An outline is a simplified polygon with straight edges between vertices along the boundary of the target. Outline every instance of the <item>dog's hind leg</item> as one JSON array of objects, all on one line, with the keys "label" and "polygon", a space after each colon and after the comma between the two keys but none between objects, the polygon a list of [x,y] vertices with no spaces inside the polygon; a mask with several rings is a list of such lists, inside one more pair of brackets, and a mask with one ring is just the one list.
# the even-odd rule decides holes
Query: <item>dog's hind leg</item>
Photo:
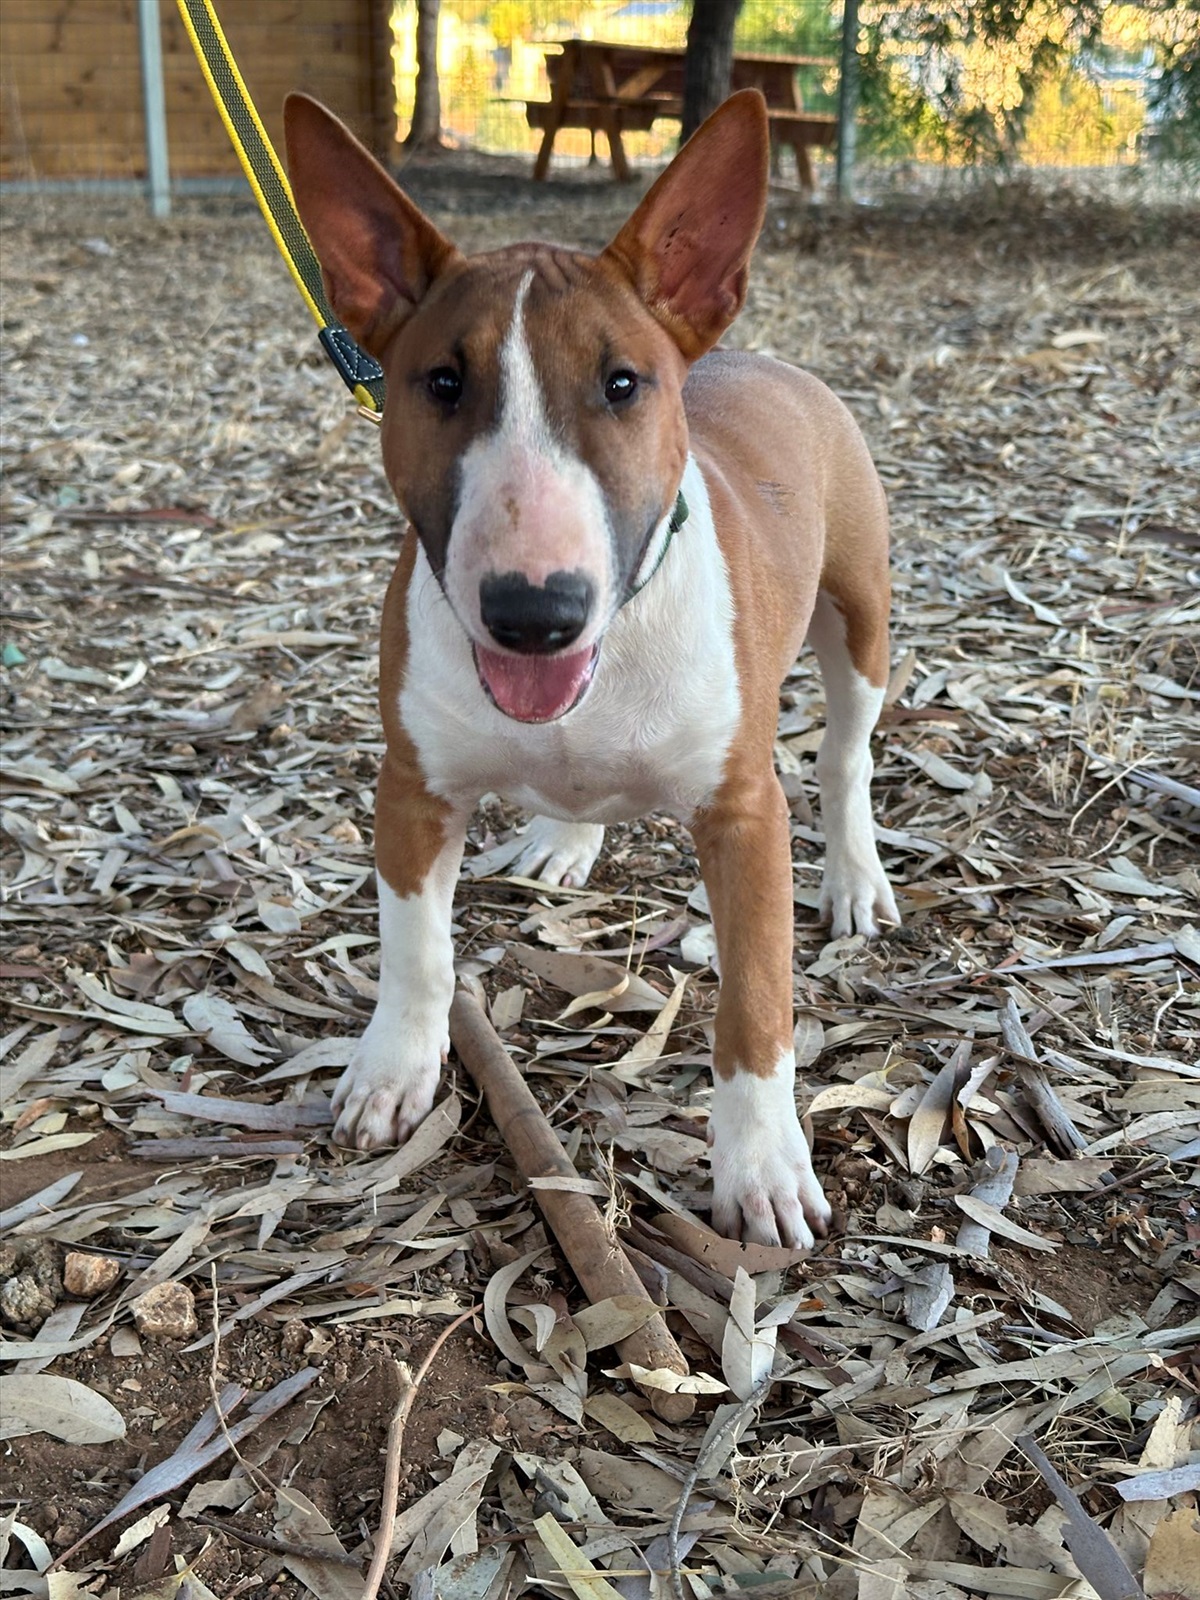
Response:
[{"label": "dog's hind leg", "polygon": [[569,822],[538,815],[530,819],[525,835],[525,847],[514,860],[511,870],[518,875],[539,878],[547,884],[580,889],[585,883],[603,845],[604,829],[601,824]]},{"label": "dog's hind leg", "polygon": [[807,636],[819,660],[826,698],[827,728],[816,762],[826,854],[819,906],[836,939],[855,932],[875,937],[883,924],[896,925],[900,921],[892,891],[880,862],[874,834],[870,790],[873,767],[869,741],[882,708],[888,675],[887,583],[885,570],[881,590],[853,588],[834,594],[823,587],[818,594]]}]

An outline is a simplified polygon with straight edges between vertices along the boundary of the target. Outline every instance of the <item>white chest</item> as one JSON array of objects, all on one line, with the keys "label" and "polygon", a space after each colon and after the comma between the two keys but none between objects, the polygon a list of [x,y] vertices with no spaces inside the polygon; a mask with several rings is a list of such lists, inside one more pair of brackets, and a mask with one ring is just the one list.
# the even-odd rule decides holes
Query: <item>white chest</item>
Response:
[{"label": "white chest", "polygon": [[728,573],[714,531],[707,492],[696,463],[689,461],[683,485],[690,515],[649,584],[617,614],[604,639],[594,681],[581,704],[556,722],[539,725],[516,722],[495,709],[478,681],[468,641],[421,553],[408,592],[409,659],[399,710],[432,790],[466,808],[491,791],[529,811],[570,820],[610,823],[665,809],[687,818],[718,786],[740,711]]}]

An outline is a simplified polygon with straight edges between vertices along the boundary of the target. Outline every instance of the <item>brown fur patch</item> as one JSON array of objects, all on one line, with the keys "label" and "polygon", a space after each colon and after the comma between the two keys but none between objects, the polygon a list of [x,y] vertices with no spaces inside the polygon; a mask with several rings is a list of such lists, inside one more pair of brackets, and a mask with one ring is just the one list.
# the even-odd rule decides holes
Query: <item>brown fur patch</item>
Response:
[{"label": "brown fur patch", "polygon": [[407,594],[417,550],[416,535],[409,529],[384,602],[380,646],[379,703],[388,747],[377,784],[375,814],[375,855],[378,872],[393,891],[403,897],[418,892],[446,840],[452,807],[428,790],[413,743],[399,715],[399,699],[405,679],[408,649]]},{"label": "brown fur patch", "polygon": [[792,1043],[792,874],[786,801],[773,771],[761,773],[757,781],[743,782],[739,773],[726,781],[712,806],[693,821],[692,827],[716,932],[721,965],[721,983],[715,1027],[714,1070],[726,1079],[740,1070],[769,1078]]},{"label": "brown fur patch", "polygon": [[866,448],[845,407],[816,379],[792,367],[739,353],[717,351],[695,366],[684,390],[693,448],[703,469],[735,599],[734,644],[743,709],[718,796],[693,826],[721,953],[722,977],[716,1024],[715,1069],[726,1076],[740,1069],[769,1076],[792,1043],[793,884],[785,803],[772,766],[780,684],[802,645],[819,585],[844,598],[848,646],[857,668],[877,684],[887,678],[887,508]]},{"label": "brown fur patch", "polygon": [[889,629],[890,594],[890,576],[885,558],[881,569],[873,572],[858,565],[842,563],[822,575],[821,586],[831,597],[845,623],[847,649],[857,671],[877,688],[888,683],[890,658]]}]

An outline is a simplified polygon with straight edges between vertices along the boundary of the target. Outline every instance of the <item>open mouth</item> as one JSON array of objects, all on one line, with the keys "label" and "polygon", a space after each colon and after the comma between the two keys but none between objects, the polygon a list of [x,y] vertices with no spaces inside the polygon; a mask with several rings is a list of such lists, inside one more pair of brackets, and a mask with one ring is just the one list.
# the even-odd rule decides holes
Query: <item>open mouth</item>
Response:
[{"label": "open mouth", "polygon": [[570,711],[583,697],[593,678],[600,647],[598,642],[576,653],[550,656],[534,654],[520,655],[501,654],[476,644],[473,648],[479,680],[498,710],[515,720],[528,723],[542,723],[555,720]]}]

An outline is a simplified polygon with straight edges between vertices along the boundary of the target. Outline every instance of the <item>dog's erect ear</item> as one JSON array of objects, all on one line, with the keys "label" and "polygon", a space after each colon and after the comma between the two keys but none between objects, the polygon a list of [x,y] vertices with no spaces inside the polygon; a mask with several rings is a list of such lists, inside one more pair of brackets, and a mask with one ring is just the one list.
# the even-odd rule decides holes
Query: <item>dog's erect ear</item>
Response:
[{"label": "dog's erect ear", "polygon": [[460,253],[405,194],[344,125],[318,101],[295,92],[285,100],[285,129],[289,176],[298,211],[321,264],[330,304],[350,332],[372,355],[379,356],[391,335],[405,322],[432,282]]},{"label": "dog's erect ear", "polygon": [[745,90],[731,96],[702,125],[674,159],[600,258],[616,265],[690,360],[700,356],[716,342],[744,304],[748,265],[764,217],[768,179],[769,134],[765,103],[758,90]]}]

